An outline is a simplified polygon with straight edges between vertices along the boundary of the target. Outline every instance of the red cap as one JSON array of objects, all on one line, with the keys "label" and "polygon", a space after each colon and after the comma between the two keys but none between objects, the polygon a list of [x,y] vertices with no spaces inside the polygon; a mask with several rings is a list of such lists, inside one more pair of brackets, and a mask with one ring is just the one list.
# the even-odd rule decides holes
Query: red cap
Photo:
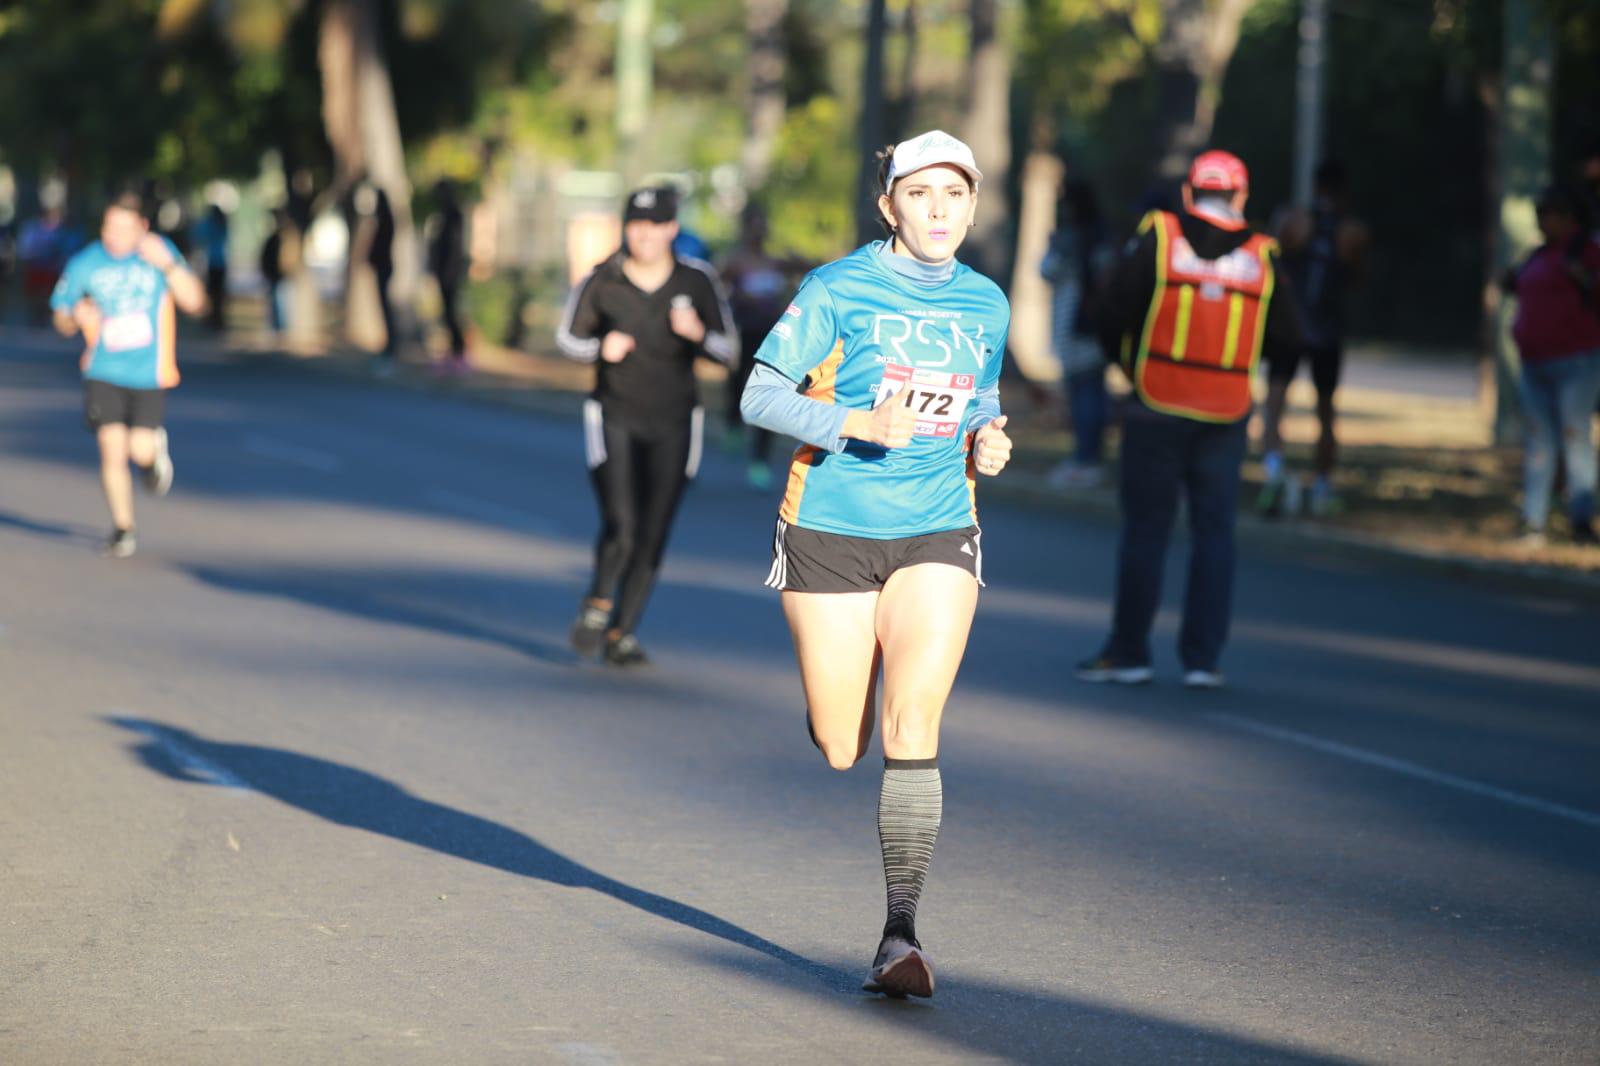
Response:
[{"label": "red cap", "polygon": [[1245,165],[1237,156],[1225,151],[1212,150],[1203,153],[1195,158],[1189,171],[1187,182],[1191,188],[1198,190],[1233,191],[1247,191],[1249,187],[1248,171]]}]

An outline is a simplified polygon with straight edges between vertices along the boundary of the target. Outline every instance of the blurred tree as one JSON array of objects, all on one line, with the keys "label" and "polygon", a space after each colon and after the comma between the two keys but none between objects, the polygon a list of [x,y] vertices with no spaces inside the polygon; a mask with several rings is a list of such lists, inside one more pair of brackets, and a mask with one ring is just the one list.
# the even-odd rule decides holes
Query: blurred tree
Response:
[{"label": "blurred tree", "polygon": [[999,0],[969,0],[969,49],[967,65],[967,106],[962,125],[962,136],[971,148],[984,178],[980,210],[963,249],[963,259],[1007,288],[1011,268],[1012,224],[1008,203],[1009,170],[1011,159],[1010,118],[1011,73],[1010,44],[1001,34]]},{"label": "blurred tree", "polygon": [[1190,159],[1205,147],[1212,133],[1224,75],[1238,43],[1241,21],[1256,0],[1162,0],[1162,29],[1154,51],[1157,105],[1153,150],[1154,174],[1159,182],[1170,185],[1182,179]]},{"label": "blurred tree", "polygon": [[787,4],[782,0],[745,0],[748,49],[745,97],[746,137],[741,160],[741,169],[747,190],[753,195],[765,184],[786,108],[785,87],[786,63],[784,27]]}]

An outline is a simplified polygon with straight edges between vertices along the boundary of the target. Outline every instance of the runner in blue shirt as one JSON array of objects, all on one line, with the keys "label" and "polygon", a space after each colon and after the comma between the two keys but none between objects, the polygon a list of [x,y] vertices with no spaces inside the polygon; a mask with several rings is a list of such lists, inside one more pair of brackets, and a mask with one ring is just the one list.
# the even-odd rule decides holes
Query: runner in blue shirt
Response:
[{"label": "runner in blue shirt", "polygon": [[747,422],[799,438],[776,528],[770,586],[778,589],[794,639],[813,741],[833,768],[847,770],[866,753],[874,725],[878,676],[883,674],[883,773],[878,818],[889,913],[865,989],[894,996],[932,996],[933,969],[915,934],[916,910],[942,814],[942,783],[937,761],[940,718],[965,650],[981,580],[981,536],[975,510],[975,475],[998,475],[1011,455],[997,389],[1009,324],[1009,307],[998,286],[953,258],[972,225],[982,175],[965,143],[934,130],[881,153],[877,203],[888,237],[812,272],[760,348],[740,406]]},{"label": "runner in blue shirt", "polygon": [[175,310],[198,316],[206,307],[205,288],[166,239],[151,233],[138,196],[129,195],[117,198],[104,212],[100,238],[69,260],[50,300],[57,328],[66,337],[82,332],[86,344],[80,363],[85,381],[85,415],[100,447],[102,483],[114,524],[104,552],[117,558],[132,555],[136,546],[130,460],[141,469],[144,482],[155,495],[165,495],[173,480],[173,470],[163,426],[164,392],[178,384]]}]

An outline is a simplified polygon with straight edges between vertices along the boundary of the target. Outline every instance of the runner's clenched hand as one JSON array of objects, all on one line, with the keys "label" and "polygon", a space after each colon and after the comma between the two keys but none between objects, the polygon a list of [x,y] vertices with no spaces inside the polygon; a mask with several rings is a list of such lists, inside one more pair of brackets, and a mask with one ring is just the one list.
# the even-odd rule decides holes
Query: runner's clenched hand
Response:
[{"label": "runner's clenched hand", "polygon": [[1012,451],[1012,441],[1003,430],[1008,418],[1003,415],[985,424],[975,433],[973,454],[976,470],[988,476],[996,476],[1007,465]]}]

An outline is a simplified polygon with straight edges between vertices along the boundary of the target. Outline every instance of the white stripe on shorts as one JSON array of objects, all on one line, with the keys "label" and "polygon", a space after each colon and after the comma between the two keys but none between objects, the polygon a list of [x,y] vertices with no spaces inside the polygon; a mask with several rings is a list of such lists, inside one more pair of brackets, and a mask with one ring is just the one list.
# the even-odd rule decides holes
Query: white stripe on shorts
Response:
[{"label": "white stripe on shorts", "polygon": [[982,574],[982,565],[981,528],[976,528],[973,541],[975,552],[975,577],[980,588],[985,587]]},{"label": "white stripe on shorts", "polygon": [[585,436],[585,450],[587,467],[591,470],[596,469],[606,461],[607,453],[603,428],[603,416],[601,404],[593,398],[585,400],[583,407],[583,420]]},{"label": "white stripe on shorts", "polygon": [[774,559],[767,578],[764,583],[766,587],[783,590],[787,572],[787,559],[784,544],[784,534],[788,525],[780,518],[776,523],[774,537]]},{"label": "white stripe on shorts", "polygon": [[686,467],[686,476],[691,479],[697,476],[703,452],[704,410],[697,406],[692,410],[690,432],[691,436]]}]

